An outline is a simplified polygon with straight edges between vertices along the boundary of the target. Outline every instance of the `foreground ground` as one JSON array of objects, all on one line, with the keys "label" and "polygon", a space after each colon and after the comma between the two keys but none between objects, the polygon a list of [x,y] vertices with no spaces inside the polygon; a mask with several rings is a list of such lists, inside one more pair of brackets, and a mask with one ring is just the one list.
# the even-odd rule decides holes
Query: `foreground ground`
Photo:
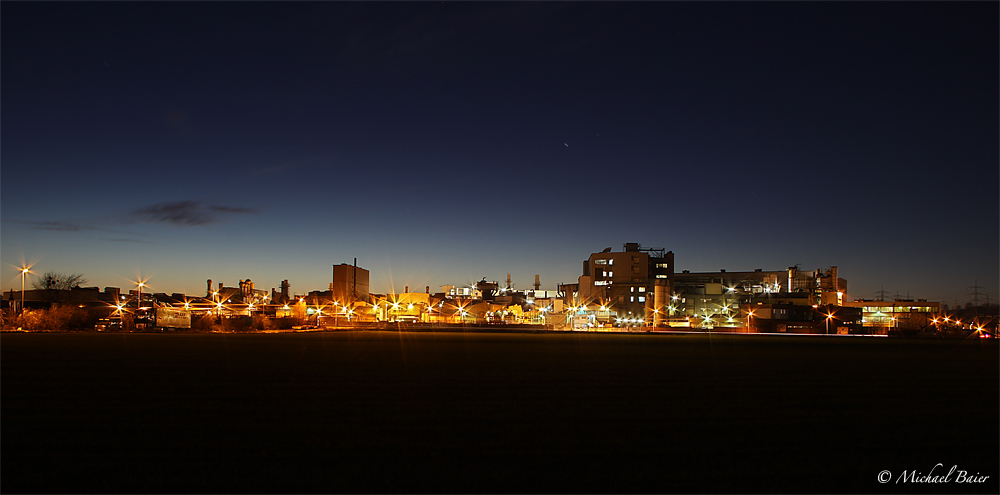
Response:
[{"label": "foreground ground", "polygon": [[[2,370],[2,492],[697,492],[998,492],[1000,456],[1000,381],[997,341],[921,341],[841,337],[344,332],[253,335],[221,334],[4,334],[0,343]],[[944,475],[951,467],[990,478],[977,484],[937,483],[896,482],[904,471],[928,472],[942,462],[934,473]],[[890,483],[878,483],[881,471],[893,473]]]}]

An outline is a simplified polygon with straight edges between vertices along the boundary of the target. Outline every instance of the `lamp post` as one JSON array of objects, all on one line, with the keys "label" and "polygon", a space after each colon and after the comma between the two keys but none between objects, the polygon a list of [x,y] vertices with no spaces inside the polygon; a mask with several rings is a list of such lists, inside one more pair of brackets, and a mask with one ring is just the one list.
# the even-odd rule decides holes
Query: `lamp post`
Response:
[{"label": "lamp post", "polygon": [[136,317],[138,320],[140,314],[141,306],[142,289],[145,285],[144,281],[138,281],[137,284],[138,295],[137,300],[137,304]]},{"label": "lamp post", "polygon": [[21,272],[22,279],[21,296],[21,300],[20,313],[23,314],[24,308],[24,301],[25,279],[26,275],[30,272],[30,268],[26,267],[22,267]]},{"label": "lamp post", "polygon": [[141,293],[142,288],[145,285],[143,281],[138,281],[140,282],[137,282],[138,295],[137,300],[137,310],[142,307],[141,306],[141,299],[142,291]]}]

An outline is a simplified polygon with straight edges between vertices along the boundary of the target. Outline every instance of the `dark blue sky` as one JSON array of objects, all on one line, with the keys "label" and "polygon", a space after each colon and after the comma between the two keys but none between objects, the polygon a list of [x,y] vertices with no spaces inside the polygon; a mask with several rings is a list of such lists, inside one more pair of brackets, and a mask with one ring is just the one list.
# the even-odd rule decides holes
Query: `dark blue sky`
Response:
[{"label": "dark blue sky", "polygon": [[326,288],[331,265],[354,260],[371,271],[373,292],[502,279],[511,271],[516,287],[527,288],[539,272],[544,289],[575,280],[588,253],[634,241],[675,251],[677,268],[695,271],[839,267],[853,297],[872,297],[880,289],[955,303],[976,283],[998,297],[1000,149],[997,3],[71,3],[1,3],[2,258],[7,268],[3,289],[20,287],[15,266],[36,261],[35,270],[83,273],[93,285],[126,287],[141,274],[156,291],[201,293],[208,278],[231,285],[246,277],[267,289],[288,278],[295,293]]}]

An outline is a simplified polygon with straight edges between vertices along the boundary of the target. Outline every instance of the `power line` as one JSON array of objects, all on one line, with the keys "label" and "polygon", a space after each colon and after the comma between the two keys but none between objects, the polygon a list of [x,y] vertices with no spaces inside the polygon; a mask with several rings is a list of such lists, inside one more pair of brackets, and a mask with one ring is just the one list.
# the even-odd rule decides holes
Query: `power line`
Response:
[{"label": "power line", "polygon": [[973,286],[967,288],[972,289],[973,293],[973,304],[975,311],[975,317],[978,318],[979,314],[978,315],[979,305],[979,290],[984,288],[978,285],[978,281],[976,279]]},{"label": "power line", "polygon": [[884,290],[884,286],[883,285],[881,290],[874,292],[879,295],[879,301],[883,301],[886,299],[884,299],[887,294],[889,294],[889,291]]},{"label": "power line", "polygon": [[973,302],[973,306],[978,307],[979,305],[979,289],[983,289],[985,287],[978,286],[977,281],[974,281],[974,285],[967,288],[972,290]]}]

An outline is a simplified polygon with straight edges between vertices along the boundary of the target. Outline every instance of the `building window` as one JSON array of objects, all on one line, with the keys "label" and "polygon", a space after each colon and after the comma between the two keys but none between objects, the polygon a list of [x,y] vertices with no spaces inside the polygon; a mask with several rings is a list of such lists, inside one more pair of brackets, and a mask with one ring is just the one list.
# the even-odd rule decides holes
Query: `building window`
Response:
[{"label": "building window", "polygon": [[658,274],[657,273],[656,278],[661,279],[667,279],[668,277],[668,275],[662,274]]},{"label": "building window", "polygon": [[638,289],[639,292],[644,292],[646,291],[646,287],[640,286]]},{"label": "building window", "polygon": [[643,296],[639,296],[638,299],[639,302],[645,302],[645,297]]},{"label": "building window", "polygon": [[660,268],[665,269],[669,268],[669,264],[667,263],[658,263],[654,266],[657,268]]},{"label": "building window", "polygon": [[595,259],[595,264],[602,265],[603,265],[607,264],[608,260],[606,259]]},{"label": "building window", "polygon": [[633,296],[631,297],[630,298],[630,302],[635,302],[635,297]]}]

